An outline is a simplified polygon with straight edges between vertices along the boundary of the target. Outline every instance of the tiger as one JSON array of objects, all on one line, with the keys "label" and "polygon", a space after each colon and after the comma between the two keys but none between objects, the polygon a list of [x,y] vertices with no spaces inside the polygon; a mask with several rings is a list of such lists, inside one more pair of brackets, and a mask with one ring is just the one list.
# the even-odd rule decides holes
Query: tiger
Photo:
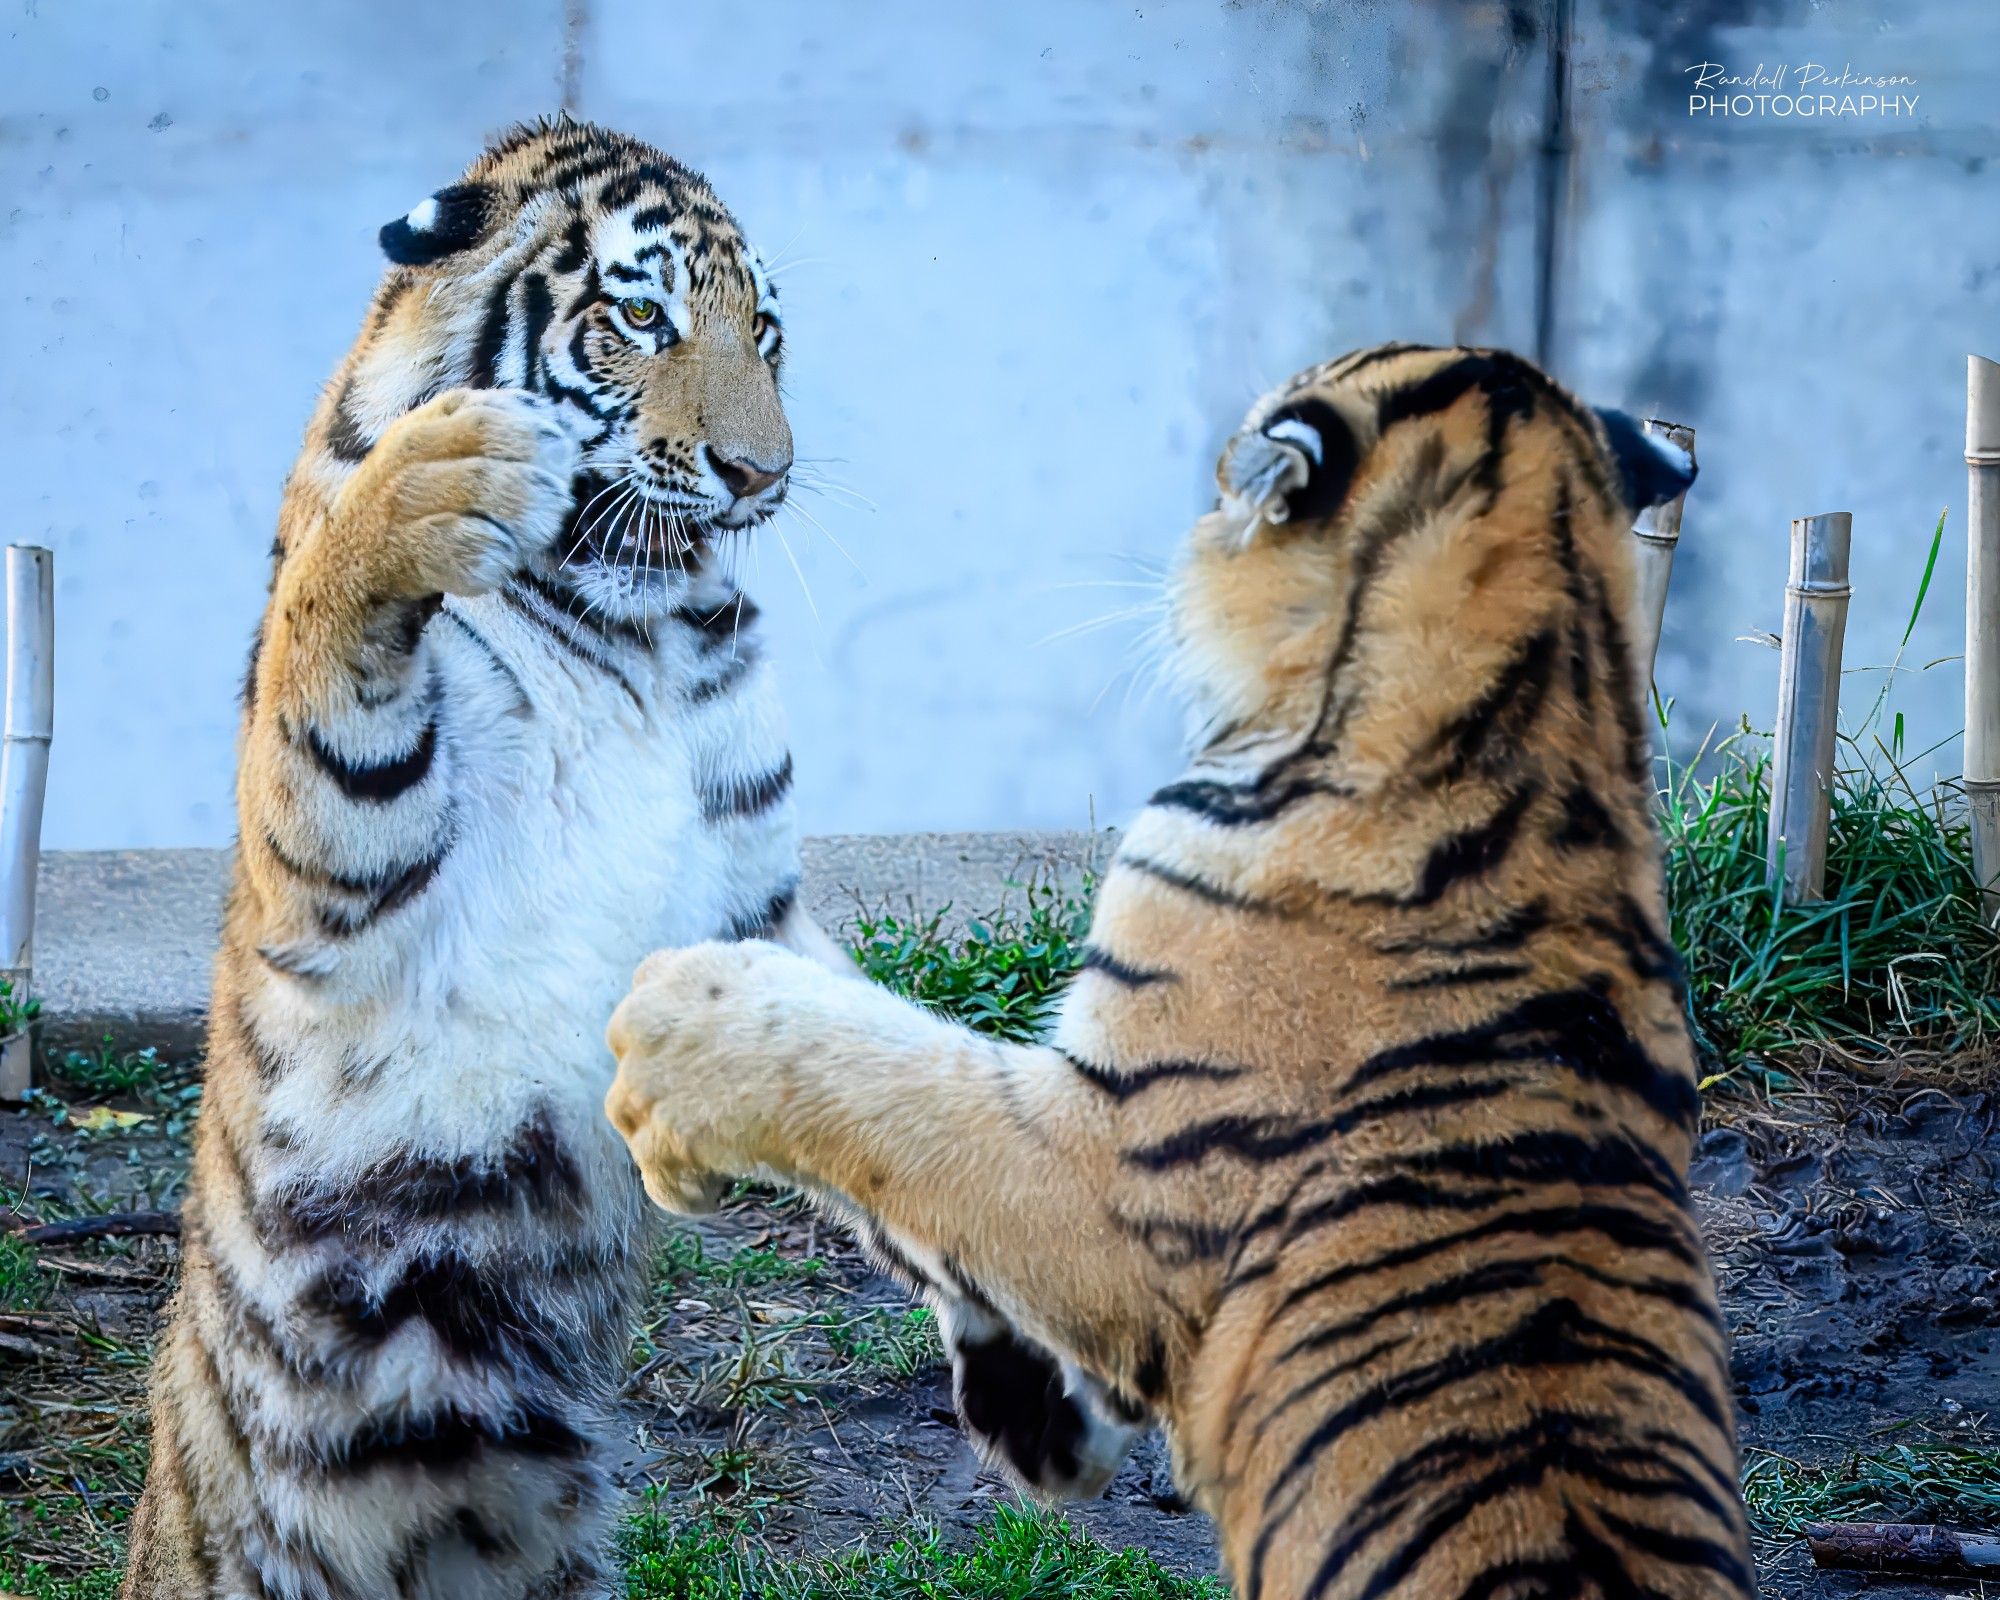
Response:
[{"label": "tiger", "polygon": [[650,1218],[629,1159],[600,1112],[611,1074],[597,1037],[634,961],[659,945],[758,935],[843,961],[801,910],[792,759],[755,604],[726,580],[718,550],[785,502],[794,446],[778,387],[784,338],[771,277],[707,182],[644,142],[560,118],[510,130],[451,182],[379,232],[388,266],[356,342],[319,401],[281,501],[269,596],[244,687],[237,786],[239,837],[215,974],[202,1103],[182,1213],[183,1265],[151,1375],[152,1455],[127,1554],[126,1600],[267,1596],[296,1600],[550,1600],[621,1593],[604,1547],[618,1493],[608,1452]]},{"label": "tiger", "polygon": [[1080,1366],[1111,1402],[1110,1426],[1164,1422],[1181,1491],[1217,1521],[1224,1569],[1249,1600],[1721,1600],[1753,1593],[1723,1324],[1685,1183],[1698,1086],[1679,965],[1668,935],[1639,677],[1628,643],[1631,517],[1685,490],[1694,466],[1623,413],[1586,407],[1531,363],[1501,350],[1387,344],[1310,368],[1259,400],[1220,456],[1218,504],[1192,528],[1168,586],[1169,674],[1189,705],[1191,758],[1118,839],[1049,1044],[1001,1044],[760,941],[651,955],[607,1028],[618,1071],[605,1106],[662,1207],[702,1210],[728,1175],[763,1173],[855,1213],[918,1288],[982,1316],[972,1354],[1016,1373],[1011,1404],[964,1421],[1032,1491],[1062,1488],[1085,1441],[1116,1443],[1080,1402],[1062,1364]]}]

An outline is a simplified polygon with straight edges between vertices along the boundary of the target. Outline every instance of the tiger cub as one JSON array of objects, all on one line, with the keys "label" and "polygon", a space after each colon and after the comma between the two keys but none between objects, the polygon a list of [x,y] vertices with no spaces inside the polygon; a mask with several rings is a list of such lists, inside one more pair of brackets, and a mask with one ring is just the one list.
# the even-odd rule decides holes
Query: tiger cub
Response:
[{"label": "tiger cub", "polygon": [[[1693,1056],[1663,897],[1637,685],[1624,625],[1631,515],[1685,488],[1693,468],[1617,414],[1588,411],[1533,366],[1499,351],[1390,345],[1310,369],[1258,403],[1221,458],[1219,507],[1195,526],[1172,587],[1174,669],[1193,707],[1193,758],[1123,836],[1051,1048],[996,1045],[760,943],[652,956],[609,1027],[620,1070],[607,1104],[660,1204],[690,1210],[713,1198],[717,1174],[768,1171],[861,1212],[922,1285],[984,1309],[1021,1376],[1009,1437],[1064,1448],[1078,1433],[1050,1359],[1073,1359],[1127,1412],[1166,1420],[1182,1485],[1219,1521],[1227,1570],[1252,1600],[1746,1597],[1752,1590],[1722,1325],[1683,1179],[1697,1112]],[[1042,1462],[992,1440],[1032,1484],[1047,1484]]]},{"label": "tiger cub", "polygon": [[750,601],[720,580],[711,552],[722,535],[766,518],[785,497],[792,444],[777,388],[782,339],[774,290],[733,220],[702,179],[644,144],[579,122],[515,130],[380,236],[391,264],[361,333],[319,405],[283,498],[270,599],[249,673],[240,746],[238,855],[216,974],[204,1104],[184,1213],[183,1273],[153,1373],[153,1461],[133,1531],[125,1596],[346,1599],[605,1596],[616,1588],[599,1546],[613,1491],[601,1445],[627,1353],[644,1209],[630,1161],[600,1112],[610,1073],[595,1034],[635,960],[657,945],[761,935],[825,949],[794,903],[798,861],[784,724]]}]

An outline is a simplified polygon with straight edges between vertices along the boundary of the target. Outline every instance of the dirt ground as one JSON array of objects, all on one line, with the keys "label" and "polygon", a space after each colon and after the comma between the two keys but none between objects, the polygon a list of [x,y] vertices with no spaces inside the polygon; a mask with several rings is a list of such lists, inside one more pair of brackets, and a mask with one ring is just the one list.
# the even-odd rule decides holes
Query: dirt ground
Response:
[{"label": "dirt ground", "polygon": [[[1746,1462],[1754,1483],[1785,1484],[1900,1441],[1992,1451],[2000,1418],[2000,1100],[1878,1088],[1761,1104],[1717,1102],[1693,1173],[1731,1327]],[[953,1424],[948,1382],[928,1326],[846,1241],[795,1203],[749,1198],[712,1222],[663,1236],[657,1284],[634,1344],[628,1482],[676,1501],[735,1504],[774,1548],[824,1550],[920,1521],[957,1533],[986,1520],[1008,1489],[978,1466]],[[41,1307],[0,1315],[0,1570],[42,1560],[59,1576],[109,1564],[143,1466],[143,1362],[177,1263],[170,1236],[37,1245]],[[175,1204],[194,1089],[187,1087],[126,1099],[0,1111],[0,1201],[41,1219]],[[1151,1442],[1077,1519],[1104,1542],[1146,1547],[1181,1572],[1213,1570],[1211,1529],[1177,1501],[1161,1447]],[[1798,1542],[1770,1537],[1759,1548],[1767,1596],[1939,1596],[1983,1590],[1815,1573]],[[128,1127],[82,1128],[98,1105],[147,1117]],[[1920,1518],[1928,1508],[1915,1502],[1886,1510]]]}]

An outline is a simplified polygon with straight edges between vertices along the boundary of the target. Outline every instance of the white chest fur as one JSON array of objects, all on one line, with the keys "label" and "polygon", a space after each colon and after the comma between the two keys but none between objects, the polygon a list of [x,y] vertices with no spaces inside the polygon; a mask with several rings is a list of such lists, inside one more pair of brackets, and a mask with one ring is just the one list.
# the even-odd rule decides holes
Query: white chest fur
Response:
[{"label": "white chest fur", "polygon": [[[747,816],[717,816],[707,798],[732,783],[778,770],[787,754],[775,676],[749,633],[720,642],[663,621],[648,649],[612,655],[610,666],[555,647],[542,625],[492,597],[450,603],[467,628],[440,616],[426,632],[439,682],[441,749],[451,768],[452,847],[423,897],[344,950],[338,969],[311,984],[275,976],[257,999],[260,1026],[289,1046],[298,1064],[273,1090],[266,1110],[315,1143],[329,1116],[338,1123],[339,1166],[360,1165],[413,1141],[444,1154],[477,1149],[545,1110],[593,1146],[612,1066],[601,1033],[637,962],[652,949],[716,937],[797,880],[797,835],[788,797]],[[696,690],[728,669],[727,692]]]}]

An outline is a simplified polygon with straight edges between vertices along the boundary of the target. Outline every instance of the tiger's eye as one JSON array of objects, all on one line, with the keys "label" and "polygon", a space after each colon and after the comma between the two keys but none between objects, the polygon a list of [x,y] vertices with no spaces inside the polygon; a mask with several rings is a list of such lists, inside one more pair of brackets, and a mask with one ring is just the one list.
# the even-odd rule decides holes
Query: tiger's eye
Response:
[{"label": "tiger's eye", "polygon": [[660,318],[661,308],[657,302],[643,298],[634,298],[621,301],[621,309],[628,323],[635,328],[644,328],[653,325]]}]

